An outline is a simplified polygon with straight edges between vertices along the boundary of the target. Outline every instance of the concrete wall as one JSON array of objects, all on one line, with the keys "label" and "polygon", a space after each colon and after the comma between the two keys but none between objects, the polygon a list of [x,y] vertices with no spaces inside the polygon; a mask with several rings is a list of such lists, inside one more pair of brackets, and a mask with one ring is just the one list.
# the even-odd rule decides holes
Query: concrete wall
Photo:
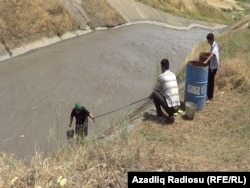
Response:
[{"label": "concrete wall", "polygon": [[166,26],[179,28],[182,29],[189,29],[197,25],[205,27],[226,27],[218,24],[213,24],[205,22],[199,21],[195,21],[188,19],[187,19],[180,17],[174,16],[165,12],[158,10],[144,4],[137,2],[134,0],[107,0],[108,3],[112,6],[129,22],[146,22],[144,21],[152,22],[156,22],[161,23]]},{"label": "concrete wall", "polygon": [[0,45],[0,61],[6,60],[6,59],[10,58],[10,55],[5,48],[5,47],[1,42]]}]

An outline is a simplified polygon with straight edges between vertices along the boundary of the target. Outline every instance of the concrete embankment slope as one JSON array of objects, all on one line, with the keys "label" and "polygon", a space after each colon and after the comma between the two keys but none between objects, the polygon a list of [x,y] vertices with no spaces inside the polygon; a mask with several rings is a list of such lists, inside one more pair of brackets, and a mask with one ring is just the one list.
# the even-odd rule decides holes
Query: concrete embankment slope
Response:
[{"label": "concrete embankment slope", "polygon": [[[218,29],[226,27],[225,25],[213,24],[199,21],[195,21],[179,17],[174,16],[159,10],[157,10],[151,7],[135,1],[133,0],[107,0],[107,2],[119,12],[127,21],[127,25],[139,23],[150,23],[170,28],[187,30],[193,27],[197,27],[210,28]],[[60,37],[56,36],[52,38],[44,38],[38,41],[34,41],[34,42],[24,46],[19,47],[15,49],[6,49],[5,45],[0,42],[0,61],[6,60],[13,57],[20,55],[37,48],[47,46],[54,43],[59,42],[63,40],[75,37],[91,32],[91,30],[86,30],[89,19],[85,11],[81,5],[81,0],[61,0],[68,9],[74,15],[76,20],[80,22],[81,30],[66,34]]]},{"label": "concrete embankment slope", "polygon": [[10,49],[6,48],[4,44],[0,42],[0,62],[11,58],[16,56],[21,55],[34,49],[50,45],[59,42],[63,40],[68,39],[82,35],[87,33],[91,31],[90,30],[86,30],[88,19],[87,15],[83,8],[81,6],[81,0],[61,0],[61,1],[69,11],[73,14],[75,19],[80,23],[80,30],[73,32],[69,33],[69,32],[61,36],[55,36],[51,38],[44,37],[37,41],[32,42],[29,44],[18,47],[14,49]]},{"label": "concrete embankment slope", "polygon": [[213,23],[209,23],[200,21],[196,21],[180,17],[175,16],[153,8],[147,5],[137,2],[133,0],[107,0],[110,4],[112,6],[130,23],[145,22],[149,22],[162,25],[170,28],[183,29],[189,29],[197,26],[205,28],[215,28],[217,29],[226,27],[227,26]]},{"label": "concrete embankment slope", "polygon": [[1,42],[0,45],[0,61],[6,60],[6,59],[10,58],[10,55],[7,51],[5,47]]}]

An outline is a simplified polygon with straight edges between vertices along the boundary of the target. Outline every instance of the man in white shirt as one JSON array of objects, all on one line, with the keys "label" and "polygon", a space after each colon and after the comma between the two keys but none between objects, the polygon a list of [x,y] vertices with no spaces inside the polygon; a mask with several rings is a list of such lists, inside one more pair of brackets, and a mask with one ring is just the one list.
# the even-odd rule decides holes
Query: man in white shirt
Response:
[{"label": "man in white shirt", "polygon": [[175,121],[174,120],[174,114],[178,111],[180,104],[179,94],[178,87],[177,79],[175,74],[169,70],[169,63],[168,59],[163,59],[161,62],[161,68],[162,72],[158,77],[158,79],[154,90],[149,97],[151,100],[152,98],[155,105],[158,118],[158,119],[162,120],[164,118],[163,115],[162,111],[162,107],[168,115],[171,122]]},{"label": "man in white shirt", "polygon": [[217,43],[216,43],[214,39],[214,35],[211,33],[210,32],[207,36],[207,40],[211,47],[210,55],[209,56],[204,62],[204,64],[208,64],[209,63],[208,77],[207,92],[207,98],[206,103],[208,103],[213,99],[214,95],[214,84],[215,76],[219,67],[219,47]]}]

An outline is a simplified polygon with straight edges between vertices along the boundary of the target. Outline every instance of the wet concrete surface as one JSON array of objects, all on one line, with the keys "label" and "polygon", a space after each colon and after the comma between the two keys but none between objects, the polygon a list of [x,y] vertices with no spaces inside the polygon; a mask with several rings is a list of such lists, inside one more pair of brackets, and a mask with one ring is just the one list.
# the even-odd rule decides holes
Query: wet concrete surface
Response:
[{"label": "wet concrete surface", "polygon": [[[1,151],[15,154],[18,159],[33,155],[37,152],[49,153],[55,149],[58,143],[62,144],[67,143],[66,134],[68,127],[70,113],[76,102],[80,102],[96,116],[101,115],[147,97],[152,91],[159,69],[160,60],[167,57],[170,61],[170,69],[177,73],[185,62],[186,57],[199,42],[205,41],[207,33],[213,31],[216,35],[219,31],[197,28],[186,30],[175,30],[149,24],[138,24],[111,30],[95,31],[86,35],[57,43],[53,45],[35,50],[28,53],[0,63],[0,120],[0,145]],[[98,118],[95,122],[89,121],[89,135],[94,135],[112,126],[140,103]]]}]

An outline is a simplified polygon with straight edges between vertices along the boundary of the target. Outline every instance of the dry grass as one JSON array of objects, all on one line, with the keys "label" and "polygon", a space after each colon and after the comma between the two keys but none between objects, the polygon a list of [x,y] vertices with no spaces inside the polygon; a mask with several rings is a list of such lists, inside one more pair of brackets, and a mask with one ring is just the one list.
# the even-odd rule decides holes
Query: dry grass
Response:
[{"label": "dry grass", "polygon": [[110,5],[106,0],[102,0],[101,4],[100,1],[101,0],[84,0],[83,2],[82,0],[82,5],[87,13],[90,20],[90,22],[88,23],[92,28],[99,27],[111,27],[126,23],[126,20],[113,8]]},{"label": "dry grass", "polygon": [[[219,90],[223,90],[229,92],[233,90],[237,90],[238,92],[242,92],[248,89],[249,84],[250,82],[248,74],[249,74],[249,67],[244,63],[243,62],[239,56],[239,58],[235,58],[224,60],[228,62],[227,64],[223,64],[221,65],[221,69],[224,69],[223,73],[222,71],[218,72],[218,76],[217,82],[218,88]],[[241,70],[241,72],[238,71]]]},{"label": "dry grass", "polygon": [[238,21],[242,18],[243,14],[242,12],[239,13],[238,11],[223,9],[223,10],[208,4],[206,1],[194,0],[163,0],[165,1],[159,0],[136,0],[136,1],[144,3],[155,8],[160,9],[166,12],[183,17],[199,20],[211,22],[226,24],[231,24],[237,20]]},{"label": "dry grass", "polygon": [[10,0],[0,1],[0,41],[4,44],[7,49],[11,49],[28,43],[39,39],[43,37],[51,37],[57,35],[59,36],[68,31],[76,30],[80,26],[74,20],[72,16],[66,10],[60,2],[59,0],[53,0],[55,1],[47,0],[24,0],[20,1]]},{"label": "dry grass", "polygon": [[250,82],[249,71],[250,73],[249,60],[250,56],[249,52],[250,48],[248,40],[250,36],[249,28],[241,31],[241,29],[227,34],[224,38],[219,40],[222,45],[221,54],[225,53],[222,59],[221,68],[222,71],[219,72],[217,82],[219,90],[224,90],[228,92],[232,91],[236,91],[242,93],[246,93],[249,88]]}]

